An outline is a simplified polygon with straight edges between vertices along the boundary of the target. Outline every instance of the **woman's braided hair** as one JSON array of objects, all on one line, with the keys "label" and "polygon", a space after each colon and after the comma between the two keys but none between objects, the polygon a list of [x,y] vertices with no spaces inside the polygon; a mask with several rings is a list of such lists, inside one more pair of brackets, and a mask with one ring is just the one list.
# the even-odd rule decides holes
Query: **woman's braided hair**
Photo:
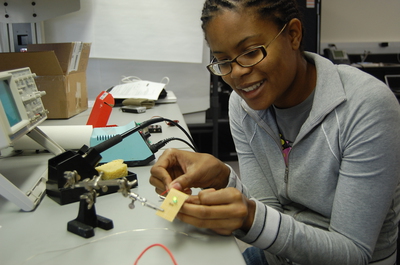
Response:
[{"label": "woman's braided hair", "polygon": [[[242,10],[253,9],[256,15],[258,14],[260,19],[268,20],[274,22],[277,26],[281,28],[287,23],[294,18],[296,18],[302,21],[302,15],[298,7],[297,0],[206,0],[204,4],[201,18],[203,31],[205,31],[207,25],[218,12],[225,10],[238,11]],[[304,26],[302,30],[304,35]]]}]

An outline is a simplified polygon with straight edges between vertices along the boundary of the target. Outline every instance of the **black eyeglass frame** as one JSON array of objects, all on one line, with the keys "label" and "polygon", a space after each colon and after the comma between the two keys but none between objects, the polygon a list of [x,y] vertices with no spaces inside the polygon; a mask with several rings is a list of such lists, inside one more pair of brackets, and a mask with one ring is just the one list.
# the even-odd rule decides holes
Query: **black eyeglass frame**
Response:
[{"label": "black eyeglass frame", "polygon": [[[224,76],[230,74],[232,71],[232,63],[234,62],[241,66],[242,67],[246,68],[251,67],[261,62],[267,55],[267,49],[281,34],[285,29],[287,25],[288,24],[285,24],[277,35],[266,45],[260,45],[252,48],[240,54],[233,59],[231,60],[226,60],[214,62],[218,58],[214,57],[210,64],[205,67],[210,71],[211,74],[218,76]],[[263,55],[258,61],[248,65],[240,63],[237,59],[256,50],[261,50],[261,51]],[[227,73],[221,74],[215,71],[214,67],[218,67],[219,69],[219,65],[227,64],[228,63],[229,63],[230,69]]]}]

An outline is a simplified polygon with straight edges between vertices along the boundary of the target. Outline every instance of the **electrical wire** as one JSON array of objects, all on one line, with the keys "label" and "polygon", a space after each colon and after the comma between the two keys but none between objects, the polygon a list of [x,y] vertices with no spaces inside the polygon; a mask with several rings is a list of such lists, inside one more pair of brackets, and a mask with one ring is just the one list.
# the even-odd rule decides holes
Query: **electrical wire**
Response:
[{"label": "electrical wire", "polygon": [[[168,122],[174,126],[178,127],[187,137],[190,140],[191,144],[192,145],[189,145],[196,153],[198,149],[193,139],[187,131],[177,122],[173,120],[168,119],[160,116],[154,116],[151,118],[155,118],[155,122],[154,123],[159,122],[159,120],[160,119],[164,119],[163,120]],[[151,123],[148,125],[153,124],[152,122],[151,124],[152,119],[145,121]],[[176,141],[178,139],[177,137]],[[160,118],[158,119],[156,118]]]},{"label": "electrical wire", "polygon": [[164,118],[165,121],[167,121],[176,126],[183,132],[184,132],[188,139],[189,139],[193,146],[193,150],[194,149],[196,153],[197,151],[198,150],[196,145],[193,139],[185,129],[180,125],[176,122],[172,120]]},{"label": "electrical wire", "polygon": [[160,82],[160,83],[164,83],[163,82],[165,79],[166,81],[165,85],[168,85],[170,81],[171,80],[167,77],[163,77]]},{"label": "electrical wire", "polygon": [[169,191],[169,190],[170,189],[166,190],[160,194],[158,195],[162,196],[166,195]]},{"label": "electrical wire", "polygon": [[[121,83],[129,83],[133,82],[142,81],[142,79],[136,76],[123,76],[121,80]],[[169,77],[163,77],[160,82],[160,83],[166,84],[164,85],[168,85],[170,81]],[[165,79],[165,83],[164,82]]]},{"label": "electrical wire", "polygon": [[138,77],[134,76],[123,76],[123,78],[121,80],[122,83],[128,83],[140,81],[142,80]]},{"label": "electrical wire", "polygon": [[99,238],[86,242],[82,244],[75,245],[71,247],[66,247],[66,248],[50,250],[37,253],[31,256],[22,262],[21,265],[29,262],[41,256],[46,255],[53,253],[63,253],[79,249],[85,246],[98,243],[110,238],[125,235],[129,233],[141,233],[151,231],[167,231],[175,233],[179,235],[195,238],[197,237],[187,233],[175,230],[168,228],[139,228],[137,229],[129,230],[118,232]]},{"label": "electrical wire", "polygon": [[158,151],[168,143],[173,140],[177,140],[183,142],[187,145],[195,152],[197,152],[196,148],[188,142],[180,138],[170,137],[172,138],[169,138],[161,140],[158,142],[149,146],[150,150],[154,153],[158,152]]},{"label": "electrical wire", "polygon": [[142,253],[139,255],[134,264],[135,265],[137,265],[139,260],[145,254],[146,250],[147,252],[150,248],[158,246],[161,247],[168,253],[172,260],[174,265],[178,265],[172,253],[166,246],[162,244],[156,243],[157,244],[153,244],[144,249]]},{"label": "electrical wire", "polygon": [[[188,138],[191,142],[195,151],[197,148],[193,139],[185,129],[176,122],[172,120],[161,117],[157,118],[153,118],[149,120],[145,120],[138,125],[120,134],[118,134],[100,143],[95,146],[88,149],[87,154],[92,153],[93,155],[89,159],[95,160],[101,158],[100,153],[112,147],[119,143],[125,138],[138,131],[158,122],[167,121],[179,128]],[[95,162],[97,161],[92,161]]]}]

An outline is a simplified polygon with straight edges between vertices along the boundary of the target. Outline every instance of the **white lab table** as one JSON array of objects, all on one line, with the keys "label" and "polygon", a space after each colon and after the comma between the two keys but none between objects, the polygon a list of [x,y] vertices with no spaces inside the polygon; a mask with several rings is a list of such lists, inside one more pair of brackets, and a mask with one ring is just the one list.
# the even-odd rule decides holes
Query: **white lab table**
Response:
[{"label": "white lab table", "polygon": [[[0,264],[5,265],[28,264],[55,264],[59,265],[84,264],[132,264],[146,247],[156,243],[162,244],[169,248],[179,265],[214,264],[234,264],[241,265],[245,264],[235,240],[233,236],[220,236],[208,230],[199,229],[176,220],[171,223],[157,216],[155,210],[142,206],[138,201],[134,210],[129,209],[130,199],[123,197],[119,192],[98,197],[95,205],[97,214],[113,220],[114,228],[107,231],[100,228],[95,228],[95,235],[90,238],[84,238],[67,231],[67,223],[77,217],[79,202],[69,204],[61,206],[50,198],[45,196],[39,206],[32,212],[23,212],[16,205],[0,196]],[[110,118],[109,124],[123,125],[132,120],[141,122],[154,116],[162,116],[173,120],[177,119],[183,127],[187,128],[177,104],[157,105],[143,114],[122,113],[119,109],[115,108]],[[161,204],[157,195],[148,181],[151,164],[146,166],[128,168],[130,172],[137,173],[139,186],[131,190],[157,205]],[[167,252],[159,247],[148,250],[142,257],[138,264],[173,264]],[[60,124],[81,125],[86,123],[90,110],[67,120],[48,120],[42,126],[50,126]],[[154,142],[170,136],[185,138],[184,134],[177,128],[162,123],[163,132],[159,134],[152,134],[150,140]],[[165,148],[172,147],[190,150],[185,144],[178,141],[169,143]],[[46,153],[31,154],[42,159],[46,162],[50,155]],[[159,151],[156,157],[163,152]]]}]

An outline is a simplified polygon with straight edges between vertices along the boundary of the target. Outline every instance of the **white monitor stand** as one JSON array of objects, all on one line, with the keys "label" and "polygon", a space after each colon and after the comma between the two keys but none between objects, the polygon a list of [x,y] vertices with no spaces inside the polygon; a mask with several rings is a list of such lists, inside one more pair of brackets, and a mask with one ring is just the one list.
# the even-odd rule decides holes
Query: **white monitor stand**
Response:
[{"label": "white monitor stand", "polygon": [[[0,195],[1,195],[18,206],[22,211],[32,211],[39,205],[41,200],[45,194],[46,188],[46,184],[48,177],[48,167],[47,162],[49,158],[62,153],[64,149],[48,137],[36,126],[28,135],[31,138],[51,152],[51,154],[41,156],[33,152],[32,155],[11,157],[3,158],[0,162]],[[28,187],[24,187],[24,183],[28,183]],[[29,170],[25,170],[27,166]]]}]

